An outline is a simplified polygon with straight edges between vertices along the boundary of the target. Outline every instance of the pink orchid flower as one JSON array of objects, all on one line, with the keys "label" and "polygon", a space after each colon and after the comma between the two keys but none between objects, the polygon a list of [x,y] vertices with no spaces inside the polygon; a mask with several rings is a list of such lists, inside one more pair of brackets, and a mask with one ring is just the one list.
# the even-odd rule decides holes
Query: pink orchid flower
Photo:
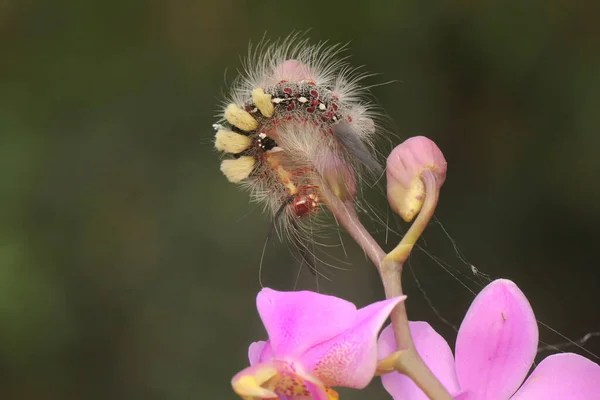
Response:
[{"label": "pink orchid flower", "polygon": [[269,399],[291,399],[312,398],[316,400],[338,399],[338,394],[329,387],[336,386],[363,388],[373,379],[377,362],[377,336],[383,324],[395,306],[404,300],[405,296],[378,302],[358,310],[352,303],[338,298],[307,291],[293,292],[280,292],[266,288],[257,295],[257,308],[268,335],[269,340],[252,343],[249,348],[249,360],[251,366],[238,373],[231,381],[235,392],[246,400]]},{"label": "pink orchid flower", "polygon": [[[418,352],[432,371],[457,400],[535,400],[568,400],[600,399],[600,365],[571,352],[548,356],[534,370],[526,381],[521,385],[532,365],[537,352],[538,340],[538,328],[533,311],[526,297],[513,282],[506,280],[496,280],[483,289],[472,303],[459,329],[454,357],[446,341],[425,322],[410,322],[410,329]],[[406,399],[416,400],[428,398],[408,377],[393,372],[382,377],[383,385],[395,400]],[[391,327],[386,327],[379,338],[379,357],[383,358],[395,350],[395,341]]]}]

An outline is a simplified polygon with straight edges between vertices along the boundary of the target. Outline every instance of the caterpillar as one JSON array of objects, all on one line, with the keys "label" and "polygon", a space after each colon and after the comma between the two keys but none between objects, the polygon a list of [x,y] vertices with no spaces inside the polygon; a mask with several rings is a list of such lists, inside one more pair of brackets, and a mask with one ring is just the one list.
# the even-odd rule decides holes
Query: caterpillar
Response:
[{"label": "caterpillar", "polygon": [[312,44],[307,39],[298,34],[273,42],[263,41],[255,48],[251,47],[242,71],[233,84],[230,92],[219,113],[220,120],[213,126],[216,131],[214,143],[216,149],[227,155],[219,168],[229,181],[240,185],[250,193],[251,200],[262,204],[274,218],[274,224],[280,237],[288,237],[301,248],[306,249],[306,242],[315,231],[307,223],[318,218],[324,208],[323,191],[325,187],[344,201],[354,201],[359,186],[364,179],[376,177],[383,169],[374,152],[374,139],[378,131],[376,120],[377,112],[368,96],[368,90],[359,84],[367,75],[349,66],[344,45]]}]

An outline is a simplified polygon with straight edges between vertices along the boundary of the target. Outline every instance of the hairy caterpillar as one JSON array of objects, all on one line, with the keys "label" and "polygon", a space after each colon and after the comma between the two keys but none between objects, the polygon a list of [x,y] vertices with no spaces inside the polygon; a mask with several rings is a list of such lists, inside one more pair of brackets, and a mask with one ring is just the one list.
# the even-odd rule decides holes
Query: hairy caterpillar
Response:
[{"label": "hairy caterpillar", "polygon": [[350,67],[342,53],[346,48],[341,45],[313,44],[298,35],[294,35],[274,43],[264,42],[250,51],[244,63],[244,70],[234,82],[231,92],[220,113],[221,118],[216,125],[215,148],[230,155],[221,164],[221,170],[229,181],[240,185],[249,191],[252,200],[264,204],[266,209],[273,215],[279,235],[287,237],[302,250],[314,232],[309,232],[308,223],[318,217],[324,205],[323,192],[325,187],[344,201],[354,201],[357,190],[366,172],[373,178],[382,170],[375,156],[373,139],[377,131],[374,108],[367,98],[367,90],[358,83],[368,75]]}]

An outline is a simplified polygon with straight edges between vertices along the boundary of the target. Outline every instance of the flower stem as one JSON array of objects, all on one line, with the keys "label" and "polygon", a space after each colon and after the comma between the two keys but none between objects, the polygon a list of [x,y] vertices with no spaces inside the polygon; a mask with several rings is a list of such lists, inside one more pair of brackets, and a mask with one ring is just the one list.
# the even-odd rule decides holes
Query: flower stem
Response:
[{"label": "flower stem", "polygon": [[[381,262],[380,271],[386,292],[386,298],[398,296],[403,294],[401,282],[401,277],[404,263],[432,217],[438,202],[439,196],[439,190],[437,186],[435,175],[430,170],[426,170],[420,175],[425,187],[426,197],[420,212],[398,245],[389,253],[385,256]],[[397,345],[400,350],[409,350],[414,348],[414,344],[408,326],[408,321],[405,304],[401,303],[396,309],[402,310],[391,314],[391,317]]]},{"label": "flower stem", "polygon": [[[404,263],[431,219],[433,215],[439,199],[439,191],[435,174],[429,170],[424,170],[421,175],[422,182],[424,183],[426,196],[422,208],[411,226],[395,249],[386,255],[381,263],[380,271],[386,292],[386,298],[402,295],[401,276]],[[409,376],[430,399],[452,399],[449,393],[426,365],[416,350],[409,328],[405,304],[401,302],[391,315],[391,319],[398,350],[395,360],[394,369],[399,372]]]},{"label": "flower stem", "polygon": [[352,201],[342,201],[326,188],[327,192],[327,204],[329,209],[335,217],[338,223],[345,228],[350,235],[363,250],[375,265],[380,272],[380,264],[386,254],[360,221],[353,205]]},{"label": "flower stem", "polygon": [[[326,185],[322,185],[327,206],[339,224],[343,226],[369,257],[377,268],[383,283],[386,298],[391,298],[403,295],[401,280],[403,264],[433,215],[439,196],[439,192],[436,182],[436,176],[430,171],[424,170],[421,177],[426,188],[426,197],[421,211],[397,247],[387,255],[368,232],[360,221],[351,201],[342,201],[329,190]],[[435,400],[452,400],[451,396],[423,361],[415,348],[409,328],[405,304],[401,302],[391,313],[391,319],[398,350],[394,355],[393,369],[410,377],[429,398]]]}]

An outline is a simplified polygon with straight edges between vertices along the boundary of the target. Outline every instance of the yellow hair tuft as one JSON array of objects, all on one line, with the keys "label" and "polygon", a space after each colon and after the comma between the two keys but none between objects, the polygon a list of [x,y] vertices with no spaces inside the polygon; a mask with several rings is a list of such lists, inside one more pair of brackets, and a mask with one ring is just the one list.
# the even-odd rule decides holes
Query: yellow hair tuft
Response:
[{"label": "yellow hair tuft", "polygon": [[259,110],[262,114],[264,116],[269,118],[273,116],[274,111],[274,107],[272,101],[271,103],[272,96],[264,92],[262,88],[257,88],[252,91],[252,98],[255,105]]},{"label": "yellow hair tuft", "polygon": [[234,183],[238,183],[247,178],[250,174],[254,168],[256,162],[254,157],[248,156],[243,156],[237,159],[233,159],[223,160],[220,168],[222,172],[230,182]]},{"label": "yellow hair tuft", "polygon": [[225,117],[229,123],[245,131],[252,131],[258,128],[258,121],[249,113],[236,104],[232,104],[228,105],[224,113]]},{"label": "yellow hair tuft", "polygon": [[232,131],[226,130],[219,130],[215,136],[215,148],[220,151],[236,154],[241,152],[247,149],[251,146],[252,140],[249,136],[242,135]]}]

